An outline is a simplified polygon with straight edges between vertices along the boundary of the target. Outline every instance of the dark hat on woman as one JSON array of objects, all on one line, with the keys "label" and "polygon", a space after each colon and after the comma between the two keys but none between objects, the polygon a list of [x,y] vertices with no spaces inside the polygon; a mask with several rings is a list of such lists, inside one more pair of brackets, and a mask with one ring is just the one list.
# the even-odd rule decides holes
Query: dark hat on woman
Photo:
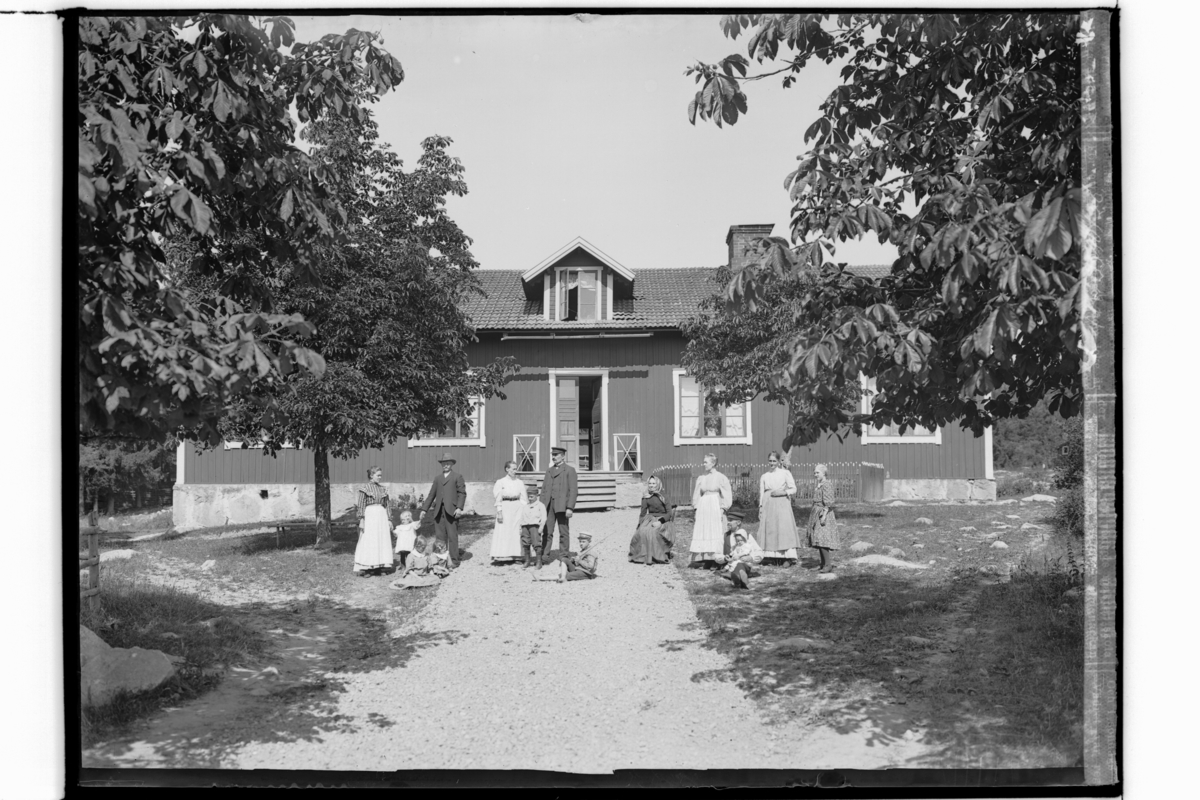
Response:
[{"label": "dark hat on woman", "polygon": [[447,462],[456,463],[456,460],[451,453],[447,451],[442,454],[440,458],[438,458],[438,462],[441,463]]}]

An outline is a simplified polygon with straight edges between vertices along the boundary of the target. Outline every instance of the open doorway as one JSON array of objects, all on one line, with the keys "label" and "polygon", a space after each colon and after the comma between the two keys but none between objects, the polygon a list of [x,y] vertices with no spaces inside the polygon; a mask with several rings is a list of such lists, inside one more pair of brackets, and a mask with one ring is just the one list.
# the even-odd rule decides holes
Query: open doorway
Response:
[{"label": "open doorway", "polygon": [[557,375],[556,380],[556,403],[557,443],[566,449],[566,462],[580,471],[604,470],[603,435],[604,406],[604,381],[602,375]]}]

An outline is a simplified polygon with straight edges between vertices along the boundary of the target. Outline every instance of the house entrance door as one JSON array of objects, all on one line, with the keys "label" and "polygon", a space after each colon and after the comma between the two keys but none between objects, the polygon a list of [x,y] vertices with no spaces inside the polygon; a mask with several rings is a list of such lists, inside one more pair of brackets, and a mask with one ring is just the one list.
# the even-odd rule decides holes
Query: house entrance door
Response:
[{"label": "house entrance door", "polygon": [[608,370],[583,369],[561,375],[557,370],[551,370],[551,390],[552,444],[566,449],[565,462],[582,472],[607,470],[611,468],[605,433],[608,413]]},{"label": "house entrance door", "polygon": [[579,378],[572,376],[557,378],[557,407],[555,411],[557,428],[557,444],[566,449],[565,459],[567,464],[578,467],[579,445],[578,437],[579,421]]}]

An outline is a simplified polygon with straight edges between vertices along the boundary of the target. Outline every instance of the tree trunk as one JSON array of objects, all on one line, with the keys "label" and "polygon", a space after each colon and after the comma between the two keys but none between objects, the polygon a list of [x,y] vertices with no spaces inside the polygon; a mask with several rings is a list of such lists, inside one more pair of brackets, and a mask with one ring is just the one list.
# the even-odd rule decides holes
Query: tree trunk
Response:
[{"label": "tree trunk", "polygon": [[109,492],[107,499],[107,515],[112,517],[115,513],[116,501],[115,493]]},{"label": "tree trunk", "polygon": [[331,495],[328,451],[320,446],[315,446],[314,453],[315,504],[317,531],[317,544],[330,540],[331,504]]}]

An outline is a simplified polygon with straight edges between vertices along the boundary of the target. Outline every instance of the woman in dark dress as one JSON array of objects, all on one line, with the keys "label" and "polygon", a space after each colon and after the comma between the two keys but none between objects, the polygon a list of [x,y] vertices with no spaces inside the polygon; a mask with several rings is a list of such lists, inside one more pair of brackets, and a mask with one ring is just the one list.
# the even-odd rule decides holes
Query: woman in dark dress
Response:
[{"label": "woman in dark dress", "polygon": [[642,562],[649,566],[655,563],[669,563],[671,555],[670,550],[673,543],[673,535],[671,521],[671,508],[667,503],[662,492],[661,482],[657,476],[652,476],[647,483],[647,490],[642,499],[640,515],[637,528],[631,541],[629,552],[629,562]]}]

